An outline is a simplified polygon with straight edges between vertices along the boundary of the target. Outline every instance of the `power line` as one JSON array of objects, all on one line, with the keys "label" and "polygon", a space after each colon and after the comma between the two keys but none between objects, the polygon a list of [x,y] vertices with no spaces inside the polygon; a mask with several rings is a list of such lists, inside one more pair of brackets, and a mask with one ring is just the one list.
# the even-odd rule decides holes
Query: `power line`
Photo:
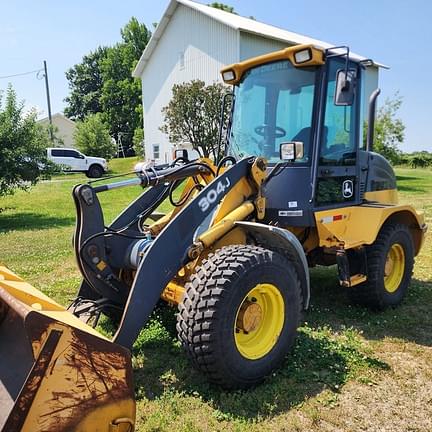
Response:
[{"label": "power line", "polygon": [[39,69],[35,70],[22,73],[15,74],[6,76],[0,76],[0,79],[4,79],[16,77],[37,73],[43,70],[44,69]]},{"label": "power line", "polygon": [[[45,59],[43,63],[43,68],[35,70],[4,76],[0,76],[0,79],[5,79],[23,76],[27,75],[36,74],[36,78],[40,80],[43,79],[45,80],[46,94],[47,98],[48,114],[50,126],[50,132],[51,140],[53,141],[52,119],[51,110],[50,94],[49,89],[48,77],[47,64]],[[43,71],[43,75],[39,73]]]}]

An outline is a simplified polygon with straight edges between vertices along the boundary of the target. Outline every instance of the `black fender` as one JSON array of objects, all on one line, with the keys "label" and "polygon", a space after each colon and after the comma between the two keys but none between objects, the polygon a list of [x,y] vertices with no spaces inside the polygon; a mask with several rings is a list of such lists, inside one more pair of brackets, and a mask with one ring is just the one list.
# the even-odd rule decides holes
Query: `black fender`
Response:
[{"label": "black fender", "polygon": [[203,190],[178,213],[162,231],[153,242],[140,264],[128,297],[119,328],[114,336],[113,341],[126,347],[131,348],[141,329],[146,323],[159,299],[162,292],[175,275],[190,259],[187,253],[193,242],[193,237],[196,230],[208,216],[219,204],[224,197],[240,180],[248,175],[254,158],[244,158],[232,166],[206,186]]},{"label": "black fender", "polygon": [[300,242],[294,234],[287,230],[279,227],[253,222],[239,221],[234,223],[245,231],[249,233],[264,247],[271,250],[282,250],[293,262],[300,279],[302,292],[303,304],[304,309],[309,308],[310,294],[310,278],[308,264],[304,250]]}]

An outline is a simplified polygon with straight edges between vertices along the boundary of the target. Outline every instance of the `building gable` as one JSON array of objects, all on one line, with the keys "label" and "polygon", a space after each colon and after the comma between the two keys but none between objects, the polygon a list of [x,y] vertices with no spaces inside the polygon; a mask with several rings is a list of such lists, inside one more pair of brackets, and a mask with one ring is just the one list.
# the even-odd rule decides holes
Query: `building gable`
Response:
[{"label": "building gable", "polygon": [[173,85],[197,79],[203,80],[207,84],[220,81],[219,71],[224,65],[239,61],[239,32],[191,8],[178,4],[152,53],[151,60],[146,66],[141,76],[142,84],[146,143],[146,155],[152,155],[154,146],[159,144],[159,159],[163,162],[171,158],[171,151],[166,150],[167,137],[159,129],[162,122],[161,109],[168,104],[171,98]]}]

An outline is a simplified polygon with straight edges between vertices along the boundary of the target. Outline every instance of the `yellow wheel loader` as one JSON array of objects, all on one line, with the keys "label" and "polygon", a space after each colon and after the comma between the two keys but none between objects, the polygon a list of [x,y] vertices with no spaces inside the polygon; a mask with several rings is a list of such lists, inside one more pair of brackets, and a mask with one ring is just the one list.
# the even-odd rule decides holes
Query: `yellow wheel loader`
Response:
[{"label": "yellow wheel loader", "polygon": [[[303,310],[308,308],[310,297],[309,267],[337,265],[340,282],[354,302],[378,309],[400,304],[410,283],[415,257],[420,251],[426,229],[423,216],[411,207],[397,203],[396,180],[390,164],[373,150],[375,102],[380,91],[365,91],[373,62],[354,59],[346,48],[322,49],[303,44],[232,65],[221,71],[224,82],[233,85],[232,108],[226,132],[225,155],[214,163],[205,159],[188,161],[184,154],[171,164],[136,166],[137,177],[103,184],[96,181],[76,186],[72,191],[78,217],[73,244],[82,281],[76,300],[66,310],[2,266],[0,270],[0,424],[4,431],[133,431],[135,411],[130,349],[160,298],[178,308],[177,333],[191,361],[209,380],[228,389],[245,388],[258,384],[280,364],[294,342]],[[107,226],[97,195],[112,189],[140,185],[145,191]],[[118,328],[110,341],[94,329],[101,314],[107,315]],[[174,209],[166,215],[158,213],[157,208],[168,198]],[[366,145],[363,141],[363,123],[368,123]]]}]

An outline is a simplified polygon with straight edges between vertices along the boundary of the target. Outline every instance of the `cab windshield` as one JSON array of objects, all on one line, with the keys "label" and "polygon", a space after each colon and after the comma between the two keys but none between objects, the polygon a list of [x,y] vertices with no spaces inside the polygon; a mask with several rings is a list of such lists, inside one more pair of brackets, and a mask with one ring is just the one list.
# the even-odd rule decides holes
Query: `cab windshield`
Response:
[{"label": "cab windshield", "polygon": [[296,160],[296,163],[308,163],[310,159],[311,145],[311,127],[317,68],[313,67],[296,68],[288,61],[278,61],[250,69],[244,75],[240,83],[235,90],[235,101],[232,118],[232,123],[229,140],[229,153],[237,158],[252,155],[265,157],[269,163],[276,163],[280,161],[279,152],[280,142],[299,141],[304,142],[304,157]]}]

